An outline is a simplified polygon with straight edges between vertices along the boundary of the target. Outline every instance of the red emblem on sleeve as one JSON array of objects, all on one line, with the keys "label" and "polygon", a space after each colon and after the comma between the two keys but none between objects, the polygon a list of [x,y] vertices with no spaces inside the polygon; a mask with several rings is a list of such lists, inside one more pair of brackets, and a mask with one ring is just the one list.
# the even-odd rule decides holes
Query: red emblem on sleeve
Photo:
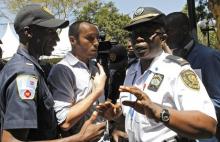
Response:
[{"label": "red emblem on sleeve", "polygon": [[24,96],[28,98],[29,97],[31,96],[31,92],[28,90],[27,89],[24,93]]}]

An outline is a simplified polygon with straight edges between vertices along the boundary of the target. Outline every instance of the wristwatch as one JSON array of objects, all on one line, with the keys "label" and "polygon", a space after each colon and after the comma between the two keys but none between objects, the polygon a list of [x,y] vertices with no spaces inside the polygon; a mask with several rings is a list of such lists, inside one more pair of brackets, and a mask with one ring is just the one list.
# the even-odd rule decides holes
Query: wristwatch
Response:
[{"label": "wristwatch", "polygon": [[164,123],[168,123],[170,119],[170,114],[168,110],[168,109],[163,108],[160,114],[160,121]]}]

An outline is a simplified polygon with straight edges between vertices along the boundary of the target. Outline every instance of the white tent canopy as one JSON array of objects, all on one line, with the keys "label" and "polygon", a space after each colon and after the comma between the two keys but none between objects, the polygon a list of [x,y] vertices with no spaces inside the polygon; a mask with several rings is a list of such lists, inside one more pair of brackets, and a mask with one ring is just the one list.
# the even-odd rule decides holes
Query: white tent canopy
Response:
[{"label": "white tent canopy", "polygon": [[[18,39],[15,34],[11,28],[9,24],[7,24],[6,32],[5,33],[2,38],[3,45],[2,46],[3,55],[2,56],[3,59],[10,59],[17,50],[19,45],[19,43]],[[68,34],[69,27],[65,27],[67,28],[62,29],[61,33],[59,35],[60,40],[61,41],[57,42],[57,46],[54,47],[54,52],[53,50],[52,54],[51,58],[56,57],[63,57],[67,52],[71,50],[71,45],[69,41]]]},{"label": "white tent canopy", "polygon": [[62,29],[61,33],[59,35],[60,40],[61,41],[57,42],[57,46],[54,47],[54,52],[53,50],[52,55],[61,56],[67,55],[66,54],[67,52],[71,50],[71,45],[69,39],[68,33],[69,29],[69,27],[65,27],[67,28]]},{"label": "white tent canopy", "polygon": [[15,52],[16,54],[17,49],[19,45],[19,43],[18,39],[15,35],[10,26],[8,22],[7,27],[5,33],[2,38],[3,45],[2,46],[3,55],[2,56],[3,59],[8,59],[12,57]]}]

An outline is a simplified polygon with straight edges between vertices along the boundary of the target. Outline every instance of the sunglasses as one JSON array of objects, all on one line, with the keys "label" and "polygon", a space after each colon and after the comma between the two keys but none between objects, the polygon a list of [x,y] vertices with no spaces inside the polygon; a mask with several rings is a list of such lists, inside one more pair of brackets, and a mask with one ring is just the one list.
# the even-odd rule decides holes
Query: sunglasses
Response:
[{"label": "sunglasses", "polygon": [[148,43],[152,42],[155,38],[155,37],[160,36],[162,36],[164,33],[160,31],[154,31],[156,30],[149,31],[149,29],[146,30],[146,28],[144,29],[139,28],[141,29],[137,29],[133,31],[132,30],[131,40],[133,45],[137,44],[136,43],[137,38],[141,37],[142,38]]}]

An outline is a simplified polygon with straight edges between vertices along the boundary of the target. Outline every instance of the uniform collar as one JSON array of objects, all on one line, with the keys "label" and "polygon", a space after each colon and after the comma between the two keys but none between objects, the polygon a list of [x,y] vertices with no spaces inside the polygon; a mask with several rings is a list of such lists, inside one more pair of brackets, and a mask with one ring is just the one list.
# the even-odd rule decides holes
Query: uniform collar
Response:
[{"label": "uniform collar", "polygon": [[163,51],[160,55],[154,58],[151,64],[148,69],[149,70],[153,72],[158,72],[160,68],[160,66],[157,66],[161,64],[159,62],[163,61],[168,54]]},{"label": "uniform collar", "polygon": [[[165,58],[168,54],[163,51],[159,56],[155,57],[149,67],[149,68],[145,71],[150,70],[153,72],[157,72],[159,68],[155,62],[162,60],[162,58]],[[129,68],[130,72],[129,71],[129,75],[136,73],[137,73],[138,70],[140,70],[140,59],[138,59],[138,62]]]},{"label": "uniform collar", "polygon": [[17,51],[17,54],[19,54],[23,56],[28,60],[34,64],[40,71],[44,73],[43,69],[41,67],[38,62],[34,57],[29,54],[27,49],[22,46],[24,45],[19,45],[19,47]]}]

